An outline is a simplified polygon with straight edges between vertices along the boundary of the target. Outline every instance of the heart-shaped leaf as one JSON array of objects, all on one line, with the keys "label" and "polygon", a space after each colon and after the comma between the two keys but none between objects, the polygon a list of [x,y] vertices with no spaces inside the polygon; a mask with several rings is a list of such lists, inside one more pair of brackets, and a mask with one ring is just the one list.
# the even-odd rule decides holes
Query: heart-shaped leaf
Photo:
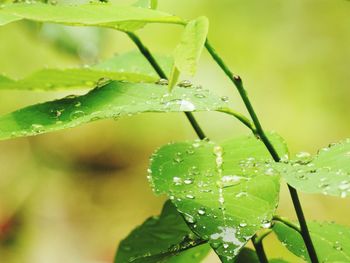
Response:
[{"label": "heart-shaped leaf", "polygon": [[200,262],[208,254],[210,247],[204,244],[204,241],[195,236],[186,224],[182,217],[171,202],[167,201],[164,206],[161,215],[158,217],[152,217],[148,219],[140,226],[131,232],[128,237],[121,242],[116,255],[114,263],[124,263],[128,262],[139,263],[151,263],[170,262],[174,263],[187,262]]},{"label": "heart-shaped leaf", "polygon": [[[208,240],[219,255],[228,259],[232,259],[252,236],[260,229],[270,227],[270,222],[278,203],[279,189],[279,176],[272,173],[269,167],[264,170],[258,170],[250,166],[254,162],[263,162],[272,159],[262,142],[252,136],[232,139],[219,144],[207,141],[201,141],[177,143],[164,146],[153,155],[151,162],[149,180],[157,194],[166,193],[177,208],[184,216],[194,232],[204,239]],[[286,146],[279,136],[270,136],[278,151],[283,155],[287,152]]]}]

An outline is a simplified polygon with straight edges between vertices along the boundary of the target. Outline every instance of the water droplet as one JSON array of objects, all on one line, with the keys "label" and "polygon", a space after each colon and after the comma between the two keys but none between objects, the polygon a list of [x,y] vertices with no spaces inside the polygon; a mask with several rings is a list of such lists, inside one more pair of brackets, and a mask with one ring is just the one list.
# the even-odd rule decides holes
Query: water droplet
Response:
[{"label": "water droplet", "polygon": [[198,210],[198,214],[201,215],[205,215],[206,213],[205,209],[203,208],[202,208]]},{"label": "water droplet", "polygon": [[240,223],[239,226],[242,227],[246,227],[247,225],[247,223]]},{"label": "water droplet", "polygon": [[178,186],[178,185],[182,185],[182,179],[179,177],[173,177],[173,183]]},{"label": "water droplet", "polygon": [[180,111],[187,111],[185,112],[194,111],[196,109],[195,105],[191,102],[186,100],[182,100],[179,102],[180,106]]},{"label": "water droplet", "polygon": [[32,132],[36,133],[40,133],[44,131],[44,126],[40,124],[32,124],[31,127]]},{"label": "water droplet", "polygon": [[81,106],[81,102],[77,101],[74,105],[76,107],[80,107]]},{"label": "water droplet", "polygon": [[188,214],[184,214],[184,217],[185,221],[191,224],[193,224],[197,221],[196,220],[193,216]]},{"label": "water droplet", "polygon": [[344,250],[343,249],[339,241],[336,241],[333,247],[337,250],[340,251]]},{"label": "water droplet", "polygon": [[156,83],[156,84],[161,85],[168,85],[168,80],[166,79],[159,79]]},{"label": "water droplet", "polygon": [[220,101],[227,102],[229,101],[229,97],[225,96],[222,96],[220,99],[222,100]]},{"label": "water droplet", "polygon": [[178,83],[179,88],[180,87],[182,87],[187,88],[192,87],[192,83],[188,80],[184,80]]},{"label": "water droplet", "polygon": [[103,77],[99,79],[98,80],[96,84],[96,88],[100,88],[104,86],[110,82],[111,82],[111,79],[104,77]]},{"label": "water droplet", "polygon": [[189,185],[193,183],[193,179],[187,178],[189,179],[185,179],[184,182],[186,185]]},{"label": "water droplet", "polygon": [[186,198],[191,199],[195,199],[195,196],[191,195],[192,194],[188,194],[187,193]]},{"label": "water droplet", "polygon": [[307,152],[299,152],[301,153],[297,153],[296,156],[298,158],[307,158],[311,156],[311,154]]},{"label": "water droplet", "polygon": [[197,93],[193,95],[197,98],[201,98],[199,99],[203,98],[206,98],[207,96],[203,93]]},{"label": "water droplet", "polygon": [[80,118],[85,116],[85,115],[84,111],[76,110],[78,111],[73,111],[70,115],[70,119],[73,120]]},{"label": "water droplet", "polygon": [[191,166],[193,167],[190,167],[188,171],[189,173],[189,175],[198,175],[200,173],[199,169],[195,166]]},{"label": "water droplet", "polygon": [[263,220],[261,224],[261,227],[267,229],[271,227],[271,222],[267,221],[268,220]]}]

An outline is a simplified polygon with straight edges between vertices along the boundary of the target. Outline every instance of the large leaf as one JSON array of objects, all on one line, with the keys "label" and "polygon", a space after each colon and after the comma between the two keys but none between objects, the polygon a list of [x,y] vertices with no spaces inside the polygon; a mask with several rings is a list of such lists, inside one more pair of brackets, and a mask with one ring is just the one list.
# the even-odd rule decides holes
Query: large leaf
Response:
[{"label": "large leaf", "polygon": [[[313,242],[320,262],[326,262],[328,263],[333,262],[350,262],[350,228],[332,223],[326,223],[308,222],[308,225]],[[302,238],[299,233],[287,226],[277,221],[273,228],[279,239],[290,251],[296,255],[305,259],[310,262],[308,254]]]},{"label": "large leaf", "polygon": [[339,143],[330,145],[330,146],[322,149],[315,157],[311,157],[308,153],[302,153],[298,154],[296,159],[288,163],[274,164],[289,184],[301,191],[309,193],[319,193],[336,196],[345,197],[350,194],[350,138]]},{"label": "large leaf", "polygon": [[209,23],[207,17],[200,17],[196,19],[189,22],[186,26],[180,42],[176,48],[174,54],[175,66],[182,72],[194,75],[196,71],[198,61],[203,50],[206,39],[208,33]]},{"label": "large leaf", "polygon": [[200,239],[193,234],[183,219],[174,206],[170,201],[167,201],[164,206],[161,215],[158,217],[152,217],[148,219],[140,226],[131,232],[128,237],[121,242],[115,259],[115,263],[121,263],[132,262],[137,263],[180,262],[199,262],[209,253],[209,247],[205,245],[197,245],[204,243]]},{"label": "large leaf", "polygon": [[[269,154],[262,142],[253,136],[232,139],[218,145],[212,142],[205,141],[185,142],[166,145],[156,152],[153,156],[151,162],[149,180],[157,194],[166,193],[176,206],[178,211],[182,213],[194,232],[204,239],[208,240],[219,255],[228,259],[232,259],[252,236],[260,229],[264,227],[269,227],[272,216],[278,203],[279,187],[279,176],[272,174],[269,167],[257,170],[251,167],[252,162],[263,162],[271,159]],[[284,155],[287,151],[285,145],[278,136],[270,136],[279,152]]]},{"label": "large leaf", "polygon": [[[12,80],[4,76],[0,76],[0,89],[16,89],[39,90],[77,89],[78,88],[91,88],[104,81],[107,79],[118,80],[125,80],[131,82],[156,82],[159,78],[156,73],[144,57],[138,52],[130,52],[125,54],[119,55],[91,67],[87,67],[60,69],[42,69],[25,78],[17,80]],[[156,56],[156,58],[167,72],[169,72],[172,64],[173,63],[171,58],[166,56]]]},{"label": "large leaf", "polygon": [[132,31],[140,28],[147,23],[170,23],[183,24],[183,21],[178,17],[162,12],[146,8],[141,8],[130,6],[125,6],[108,3],[94,3],[79,5],[55,5],[45,4],[38,2],[33,3],[24,3],[8,4],[1,7],[0,12],[1,16],[4,16],[3,20],[8,23],[12,20],[5,17],[6,15],[35,21],[44,22],[56,23],[74,26],[94,26],[107,27],[125,31]]},{"label": "large leaf", "polygon": [[168,94],[166,86],[153,84],[131,83],[113,81],[104,86],[96,88],[85,95],[81,96],[69,96],[65,98],[24,108],[6,115],[0,116],[0,139],[7,139],[13,137],[29,136],[63,129],[73,127],[96,120],[108,118],[117,118],[144,112],[185,112],[215,110],[227,106],[220,98],[210,94],[208,90],[193,88],[178,88],[173,93]]}]

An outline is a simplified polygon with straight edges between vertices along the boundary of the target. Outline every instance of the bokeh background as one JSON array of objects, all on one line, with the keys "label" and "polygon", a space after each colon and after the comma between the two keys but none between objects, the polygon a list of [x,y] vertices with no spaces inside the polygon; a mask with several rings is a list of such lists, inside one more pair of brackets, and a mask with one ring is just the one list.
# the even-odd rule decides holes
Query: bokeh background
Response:
[{"label": "bokeh background", "polygon": [[[0,142],[0,262],[12,263],[111,262],[119,241],[149,216],[158,214],[165,198],[154,196],[145,178],[149,155],[158,147],[170,141],[194,139],[195,135],[183,114],[144,114],[115,121],[109,120],[93,123],[77,128],[34,137]],[[268,0],[159,0],[159,9],[187,18],[205,15],[211,20],[209,38],[235,72],[243,77],[257,111],[266,129],[276,131],[287,140],[291,154],[304,150],[314,153],[320,148],[350,136],[350,2],[343,0],[292,0],[288,1]],[[136,49],[124,33],[106,29],[65,27],[54,25],[41,25],[24,21],[0,27],[0,72],[18,78],[44,67],[63,67],[95,63],[114,55]],[[333,220],[345,225],[350,225],[350,200],[302,194],[301,199],[308,220]],[[221,95],[229,96],[234,109],[245,111],[236,91],[204,51],[197,76],[193,80]],[[217,141],[249,132],[236,120],[218,113],[195,114],[209,137]],[[149,25],[138,33],[151,50],[170,55],[181,34],[180,27],[165,25]],[[4,114],[20,107],[66,95],[61,92],[22,92],[5,90],[0,92],[0,113]],[[271,236],[266,239],[267,256],[282,256],[294,262],[300,262]],[[296,218],[286,187],[282,187],[279,213],[292,218]],[[215,255],[210,255],[206,262],[219,262]],[[115,1],[119,3],[129,4],[133,1]]]}]

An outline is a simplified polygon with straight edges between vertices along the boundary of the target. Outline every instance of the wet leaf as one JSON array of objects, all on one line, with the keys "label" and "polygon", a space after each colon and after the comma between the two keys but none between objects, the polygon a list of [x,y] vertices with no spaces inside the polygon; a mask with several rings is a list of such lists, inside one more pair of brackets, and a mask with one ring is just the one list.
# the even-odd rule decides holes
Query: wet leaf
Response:
[{"label": "wet leaf", "polygon": [[199,238],[194,235],[186,224],[182,217],[171,202],[167,201],[164,206],[162,213],[159,217],[152,217],[148,219],[140,226],[131,232],[128,237],[121,242],[114,262],[119,263],[133,262],[136,263],[155,263],[166,262],[170,263],[191,262],[200,262],[208,254],[210,247],[204,244]]},{"label": "wet leaf", "polygon": [[297,154],[297,158],[287,163],[276,164],[276,168],[286,180],[287,182],[298,190],[309,193],[319,193],[341,197],[346,197],[350,195],[350,138],[339,143],[330,145],[330,147],[327,147],[320,150],[317,155],[313,157],[309,154],[304,152]]},{"label": "wet leaf", "polygon": [[[152,156],[149,179],[156,193],[161,194],[166,193],[188,222],[194,232],[202,238],[208,240],[217,253],[228,260],[232,259],[255,233],[262,228],[268,228],[278,202],[279,188],[279,175],[270,174],[270,167],[256,169],[252,164],[256,162],[263,162],[272,160],[263,143],[252,136],[235,138],[216,145],[214,142],[204,141],[186,142],[170,144],[163,147]],[[283,141],[276,135],[269,136],[279,152],[284,155],[287,150]]]},{"label": "wet leaf", "polygon": [[[333,223],[326,223],[308,222],[308,225],[313,242],[320,262],[341,262],[345,263],[350,261],[350,228]],[[302,238],[299,233],[287,226],[277,221],[273,228],[279,239],[292,253],[310,262],[307,251]]]},{"label": "wet leaf", "polygon": [[208,90],[192,88],[178,88],[173,93],[169,94],[165,85],[135,83],[119,82],[115,81],[101,87],[97,87],[85,95],[79,96],[71,96],[58,100],[30,106],[8,114],[0,116],[0,140],[16,137],[30,136],[78,126],[82,124],[101,119],[112,118],[117,119],[124,116],[130,116],[138,113],[147,112],[184,112],[216,110],[226,106],[226,104],[220,100],[220,98],[210,94]]},{"label": "wet leaf", "polygon": [[78,5],[68,5],[64,4],[54,5],[36,2],[34,3],[20,3],[3,5],[0,9],[0,13],[4,24],[9,22],[14,21],[14,17],[41,22],[47,22],[75,26],[93,26],[106,27],[126,31],[133,31],[138,29],[149,23],[168,23],[183,24],[183,21],[178,17],[162,12],[146,8],[142,8],[131,6],[125,6],[108,3],[94,3]]},{"label": "wet leaf", "polygon": [[[43,69],[36,72],[25,78],[17,80],[12,80],[4,76],[0,76],[0,89],[14,89],[37,90],[56,90],[67,89],[92,88],[99,84],[103,83],[109,79],[114,80],[124,80],[130,82],[156,82],[159,78],[157,74],[143,56],[138,52],[130,52],[125,54],[119,55],[93,66],[86,67],[59,69]],[[171,57],[157,55],[155,57],[168,73],[173,63]]]}]

